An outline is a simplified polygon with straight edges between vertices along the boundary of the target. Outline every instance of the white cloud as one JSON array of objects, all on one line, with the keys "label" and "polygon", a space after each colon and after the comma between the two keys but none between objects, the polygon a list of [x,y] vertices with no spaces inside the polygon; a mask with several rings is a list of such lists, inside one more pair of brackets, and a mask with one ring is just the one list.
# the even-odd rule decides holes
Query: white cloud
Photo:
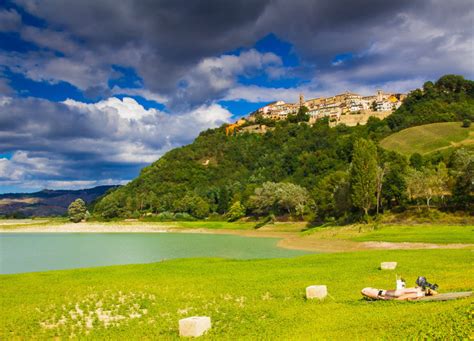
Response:
[{"label": "white cloud", "polygon": [[189,143],[203,130],[219,126],[231,120],[231,113],[216,103],[204,105],[190,111],[174,115],[154,109],[146,109],[132,98],[119,99],[112,97],[96,103],[86,103],[70,100],[60,103],[30,98],[13,100],[3,98],[0,103],[0,151],[16,151],[10,159],[0,159],[0,186],[23,181],[33,181],[45,188],[55,181],[64,184],[72,179],[79,181],[103,181],[107,178],[117,182],[135,177],[139,168],[156,160],[172,148]]},{"label": "white cloud", "polygon": [[139,120],[149,115],[154,115],[158,113],[158,111],[154,109],[147,110],[135,100],[133,98],[125,97],[121,100],[115,97],[109,97],[111,98],[90,104],[68,99],[62,103],[64,103],[71,108],[76,108],[82,111],[90,111],[88,112],[98,111],[112,114],[116,114],[121,118],[129,120]]}]

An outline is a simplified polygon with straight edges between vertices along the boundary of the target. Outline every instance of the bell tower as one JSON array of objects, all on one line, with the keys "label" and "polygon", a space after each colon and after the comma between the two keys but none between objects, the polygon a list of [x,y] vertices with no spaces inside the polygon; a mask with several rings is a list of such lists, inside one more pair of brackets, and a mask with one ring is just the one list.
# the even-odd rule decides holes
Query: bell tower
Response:
[{"label": "bell tower", "polygon": [[300,92],[299,99],[299,107],[301,108],[304,104],[304,95],[301,93]]},{"label": "bell tower", "polygon": [[383,101],[383,90],[379,89],[378,91],[377,89],[377,101],[379,102]]}]

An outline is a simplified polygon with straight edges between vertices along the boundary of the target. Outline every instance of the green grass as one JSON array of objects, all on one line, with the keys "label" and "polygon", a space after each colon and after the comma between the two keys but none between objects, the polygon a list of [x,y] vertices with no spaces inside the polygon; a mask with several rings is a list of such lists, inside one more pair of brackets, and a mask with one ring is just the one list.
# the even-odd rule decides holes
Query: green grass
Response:
[{"label": "green grass", "polygon": [[408,128],[389,136],[381,141],[380,144],[383,148],[396,151],[402,154],[409,156],[413,153],[417,152],[421,154],[428,154],[437,151],[441,151],[463,145],[468,145],[472,146],[474,143],[474,126],[467,128],[461,128],[461,122],[447,122],[445,123],[438,123],[430,124]]},{"label": "green grass", "polygon": [[436,225],[431,224],[427,225],[356,225],[340,227],[313,228],[309,233],[316,237],[326,239],[344,239],[362,242],[363,241],[407,242],[438,243],[438,244],[455,243],[474,243],[474,226],[470,225]]},{"label": "green grass", "polygon": [[47,217],[43,218],[25,219],[0,219],[0,229],[9,230],[20,228],[39,226],[58,226],[63,224],[69,222],[69,219],[64,217]]},{"label": "green grass", "polygon": [[[469,250],[407,250],[403,251],[370,251],[354,253],[324,254],[285,259],[240,261],[216,259],[187,259],[148,264],[0,276],[0,339],[38,339],[75,337],[98,339],[178,339],[178,320],[187,316],[206,315],[212,318],[213,327],[205,339],[276,339],[333,339],[468,339],[471,332],[472,298],[445,302],[369,302],[361,299],[360,290],[364,287],[392,288],[395,283],[395,272],[377,270],[381,261],[398,261],[397,271],[412,285],[418,275],[423,275],[440,285],[440,292],[473,290],[474,282],[472,272],[473,252]],[[331,297],[322,302],[304,300],[305,286],[326,283]],[[106,327],[104,322],[108,314],[110,324]]]},{"label": "green grass", "polygon": [[254,229],[256,222],[236,222],[214,221],[192,221],[188,222],[182,221],[184,222],[173,222],[173,225],[176,225],[177,227],[191,229],[197,228],[214,229],[230,229],[245,230],[249,230]]}]

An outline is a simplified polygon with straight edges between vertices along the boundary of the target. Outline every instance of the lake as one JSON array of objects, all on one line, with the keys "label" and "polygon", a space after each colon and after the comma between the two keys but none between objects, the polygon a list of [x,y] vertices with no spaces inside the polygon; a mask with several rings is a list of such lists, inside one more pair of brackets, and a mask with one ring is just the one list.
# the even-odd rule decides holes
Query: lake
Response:
[{"label": "lake", "polygon": [[167,259],[201,257],[220,257],[236,259],[276,258],[292,257],[311,253],[303,251],[285,249],[277,247],[278,239],[272,238],[254,238],[231,235],[224,235],[181,233],[0,233],[0,274],[6,274],[112,265],[156,262]]}]

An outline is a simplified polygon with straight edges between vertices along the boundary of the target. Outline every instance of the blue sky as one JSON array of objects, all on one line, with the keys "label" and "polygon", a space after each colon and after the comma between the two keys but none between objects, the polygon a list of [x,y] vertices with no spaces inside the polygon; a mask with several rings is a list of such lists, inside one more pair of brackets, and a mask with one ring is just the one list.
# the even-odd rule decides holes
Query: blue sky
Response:
[{"label": "blue sky", "polygon": [[[36,191],[45,188],[81,188],[104,184],[125,183],[135,177],[142,168],[173,148],[191,142],[202,130],[230,122],[274,100],[296,101],[301,92],[308,98],[334,94],[349,90],[363,94],[373,93],[378,87],[387,91],[406,92],[447,73],[461,74],[468,78],[473,77],[473,5],[463,0],[448,4],[439,0],[399,1],[380,6],[376,0],[320,2],[298,0],[293,2],[259,0],[251,2],[177,1],[129,2],[49,0],[0,1],[0,192]],[[156,20],[166,15],[167,20]]]}]

